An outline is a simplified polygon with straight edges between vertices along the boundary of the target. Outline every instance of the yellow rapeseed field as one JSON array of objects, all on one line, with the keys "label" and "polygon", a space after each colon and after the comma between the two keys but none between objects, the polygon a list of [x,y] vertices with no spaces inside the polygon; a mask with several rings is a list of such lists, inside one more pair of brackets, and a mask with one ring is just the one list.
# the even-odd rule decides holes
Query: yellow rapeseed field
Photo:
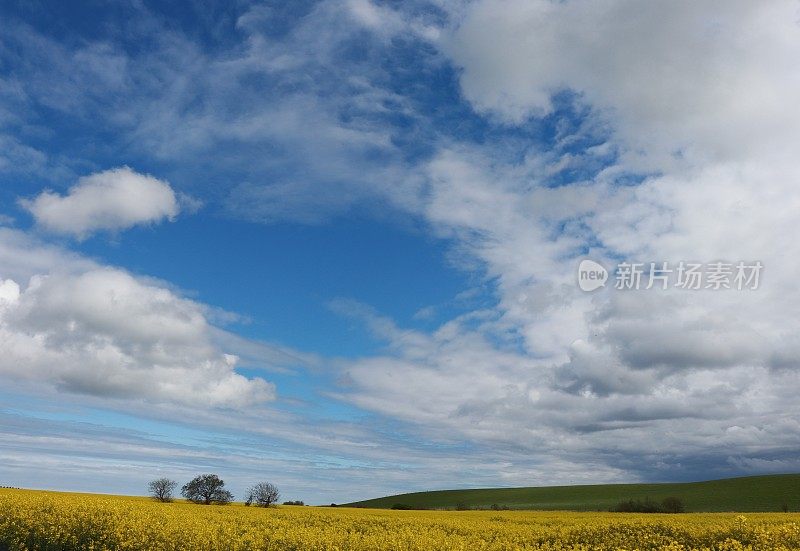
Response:
[{"label": "yellow rapeseed field", "polygon": [[310,550],[340,551],[451,550],[473,551],[548,550],[777,550],[800,549],[800,515],[772,513],[762,514],[709,514],[651,515],[610,513],[455,511],[387,511],[339,508],[285,507],[267,509],[247,508],[241,505],[205,506],[182,503],[161,504],[142,498],[55,493],[20,490],[0,490],[0,551],[10,550]]}]

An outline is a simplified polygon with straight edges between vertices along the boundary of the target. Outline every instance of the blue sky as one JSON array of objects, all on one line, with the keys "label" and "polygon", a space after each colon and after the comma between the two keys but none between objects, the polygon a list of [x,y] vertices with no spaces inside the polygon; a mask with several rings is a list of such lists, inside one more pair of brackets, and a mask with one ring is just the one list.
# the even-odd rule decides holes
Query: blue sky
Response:
[{"label": "blue sky", "polygon": [[[742,474],[796,471],[800,414],[795,407],[797,338],[794,233],[800,171],[793,154],[799,144],[795,48],[800,42],[794,3],[679,3],[672,8],[621,0],[551,2],[547,0],[392,2],[353,0],[308,2],[5,2],[0,14],[0,485],[142,494],[149,479],[163,475],[182,480],[204,471],[218,472],[237,493],[258,479],[275,481],[286,498],[321,503],[433,488],[699,479]],[[601,262],[763,261],[763,287],[754,292],[580,292],[574,270],[584,257]]]}]

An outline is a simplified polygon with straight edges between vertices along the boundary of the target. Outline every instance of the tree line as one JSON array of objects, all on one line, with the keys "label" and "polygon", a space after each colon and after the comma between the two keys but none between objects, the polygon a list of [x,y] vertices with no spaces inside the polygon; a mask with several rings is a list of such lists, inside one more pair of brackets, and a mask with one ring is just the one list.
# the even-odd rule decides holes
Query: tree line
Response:
[{"label": "tree line", "polygon": [[648,497],[643,500],[633,499],[620,502],[610,510],[613,512],[642,513],[681,513],[685,512],[685,507],[683,501],[677,497],[667,497],[660,503],[653,501]]},{"label": "tree line", "polygon": [[[233,494],[225,488],[225,482],[215,474],[204,474],[196,477],[181,487],[180,493],[184,498],[193,503],[207,505],[213,504],[222,505],[230,503],[234,498]],[[276,504],[280,498],[280,492],[274,484],[267,482],[259,482],[248,489],[245,498],[245,506],[253,505],[263,507],[268,507]],[[178,486],[177,482],[168,478],[160,478],[150,482],[148,486],[149,493],[155,500],[166,503],[174,501],[174,492]],[[292,502],[289,504],[302,504],[302,502]]]}]

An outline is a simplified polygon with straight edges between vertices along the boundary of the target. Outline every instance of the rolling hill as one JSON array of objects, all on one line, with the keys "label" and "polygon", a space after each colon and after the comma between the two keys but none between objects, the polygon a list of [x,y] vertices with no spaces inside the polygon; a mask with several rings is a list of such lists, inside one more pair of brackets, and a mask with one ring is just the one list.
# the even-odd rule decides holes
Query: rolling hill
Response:
[{"label": "rolling hill", "polygon": [[345,506],[371,508],[391,508],[397,504],[422,509],[454,509],[461,505],[471,508],[488,508],[494,505],[516,509],[560,510],[589,511],[608,510],[622,501],[633,499],[660,501],[667,497],[679,497],[683,502],[687,512],[722,512],[726,511],[749,512],[780,511],[785,503],[791,511],[800,511],[800,474],[756,476],[687,483],[664,483],[591,485],[451,490],[420,492],[395,495],[351,503]]}]

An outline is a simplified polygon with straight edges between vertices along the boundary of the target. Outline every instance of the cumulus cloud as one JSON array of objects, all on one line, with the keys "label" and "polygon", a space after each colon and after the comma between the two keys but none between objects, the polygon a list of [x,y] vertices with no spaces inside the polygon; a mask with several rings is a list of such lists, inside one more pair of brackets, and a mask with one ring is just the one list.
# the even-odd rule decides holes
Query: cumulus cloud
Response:
[{"label": "cumulus cloud", "polygon": [[33,199],[21,201],[22,206],[32,214],[39,226],[51,232],[65,234],[83,239],[95,232],[122,230],[141,224],[157,223],[166,219],[171,220],[180,212],[180,204],[177,196],[168,183],[147,175],[139,174],[126,166],[84,176],[63,195],[49,191],[45,191]]},{"label": "cumulus cloud", "polygon": [[[387,346],[385,353],[349,363],[343,397],[362,407],[411,422],[433,438],[449,439],[458,434],[470,441],[525,448],[545,466],[569,454],[577,463],[602,456],[609,466],[652,479],[687,473],[731,474],[748,460],[789,445],[779,430],[760,432],[762,445],[742,448],[769,418],[798,423],[787,389],[798,389],[795,335],[800,327],[793,314],[800,298],[792,275],[799,270],[800,248],[791,240],[792,212],[797,207],[796,174],[785,165],[782,179],[771,168],[752,161],[699,167],[692,171],[649,178],[637,186],[617,186],[605,176],[552,189],[542,184],[549,160],[530,157],[522,163],[487,162],[483,151],[447,150],[429,164],[432,183],[426,216],[438,233],[457,241],[461,253],[481,260],[487,277],[497,284],[498,306],[476,318],[455,319],[429,334],[397,327],[387,320],[355,308]],[[762,260],[767,267],[761,288],[753,292],[659,291],[582,293],[575,283],[575,268],[585,255],[611,266],[621,257],[640,261],[720,258]]]},{"label": "cumulus cloud", "polygon": [[[502,2],[470,3],[440,45],[461,69],[461,89],[476,110],[509,127],[525,127],[533,118],[564,118],[563,93],[582,110],[583,125],[559,133],[550,148],[509,143],[468,146],[449,144],[425,165],[429,186],[422,211],[436,234],[454,241],[459,253],[477,261],[497,289],[497,306],[479,322],[456,319],[429,335],[399,328],[379,333],[387,343],[385,353],[346,365],[348,387],[341,395],[362,406],[413,422],[438,436],[460,434],[473,442],[497,442],[530,450],[545,465],[570,456],[579,463],[592,458],[650,479],[699,472],[720,474],[781,463],[798,440],[782,431],[800,422],[791,394],[798,389],[796,343],[800,297],[794,277],[800,269],[800,247],[793,237],[800,200],[800,174],[794,153],[800,143],[795,50],[800,44],[796,3],[711,2],[662,5],[613,0],[594,2]],[[585,256],[612,266],[619,261],[762,261],[765,267],[761,288],[753,292],[659,291],[581,293],[575,283],[575,268]],[[587,131],[606,127],[605,144],[584,146]],[[584,167],[577,179],[565,174],[570,167]]]},{"label": "cumulus cloud", "polygon": [[800,45],[797,4],[790,0],[762,3],[747,0],[642,4],[633,0],[603,0],[595,2],[536,0],[507,0],[502,3],[479,1],[469,6],[456,30],[443,41],[443,48],[463,70],[461,83],[464,92],[475,107],[512,123],[553,112],[553,95],[564,90],[580,94],[581,99],[613,124],[620,138],[652,161],[674,154],[734,159],[743,154],[777,148],[787,152],[794,149],[800,113],[793,100],[800,92],[794,53]]},{"label": "cumulus cloud", "polygon": [[[487,337],[494,334],[492,326],[477,326],[468,318],[451,321],[430,335],[397,327],[388,320],[351,308],[388,342],[385,354],[350,362],[346,367],[348,385],[339,396],[365,408],[414,424],[417,435],[444,444],[465,440],[491,448],[493,454],[507,452],[508,464],[502,468],[509,477],[523,484],[525,479],[519,477],[527,462],[542,470],[528,472],[542,483],[549,468],[558,471],[565,461],[581,474],[591,464],[594,480],[630,480],[631,476],[653,479],[723,475],[739,472],[740,465],[754,457],[792,458],[787,451],[797,439],[784,431],[799,422],[787,409],[797,377],[792,372],[770,373],[769,368],[744,365],[726,367],[693,365],[689,368],[660,370],[658,365],[634,368],[616,355],[613,347],[604,348],[578,342],[572,346],[569,366],[554,365],[549,359],[534,357],[508,346],[498,348],[497,342]],[[575,472],[561,479],[576,480]]]},{"label": "cumulus cloud", "polygon": [[[0,284],[0,338],[4,344],[4,353],[0,363],[0,373],[13,379],[54,386],[68,392],[97,396],[185,405],[239,408],[266,403],[275,397],[274,385],[259,378],[248,379],[235,371],[238,357],[218,347],[218,330],[208,323],[205,305],[179,296],[173,291],[115,268],[101,266],[79,259],[70,263],[68,255],[61,255],[57,265],[20,267],[14,272],[3,267],[2,275],[14,273],[17,280],[6,277]],[[19,233],[7,230],[0,239],[9,250],[22,243],[35,246],[35,242],[19,237]],[[48,258],[46,248],[43,257]]]}]

